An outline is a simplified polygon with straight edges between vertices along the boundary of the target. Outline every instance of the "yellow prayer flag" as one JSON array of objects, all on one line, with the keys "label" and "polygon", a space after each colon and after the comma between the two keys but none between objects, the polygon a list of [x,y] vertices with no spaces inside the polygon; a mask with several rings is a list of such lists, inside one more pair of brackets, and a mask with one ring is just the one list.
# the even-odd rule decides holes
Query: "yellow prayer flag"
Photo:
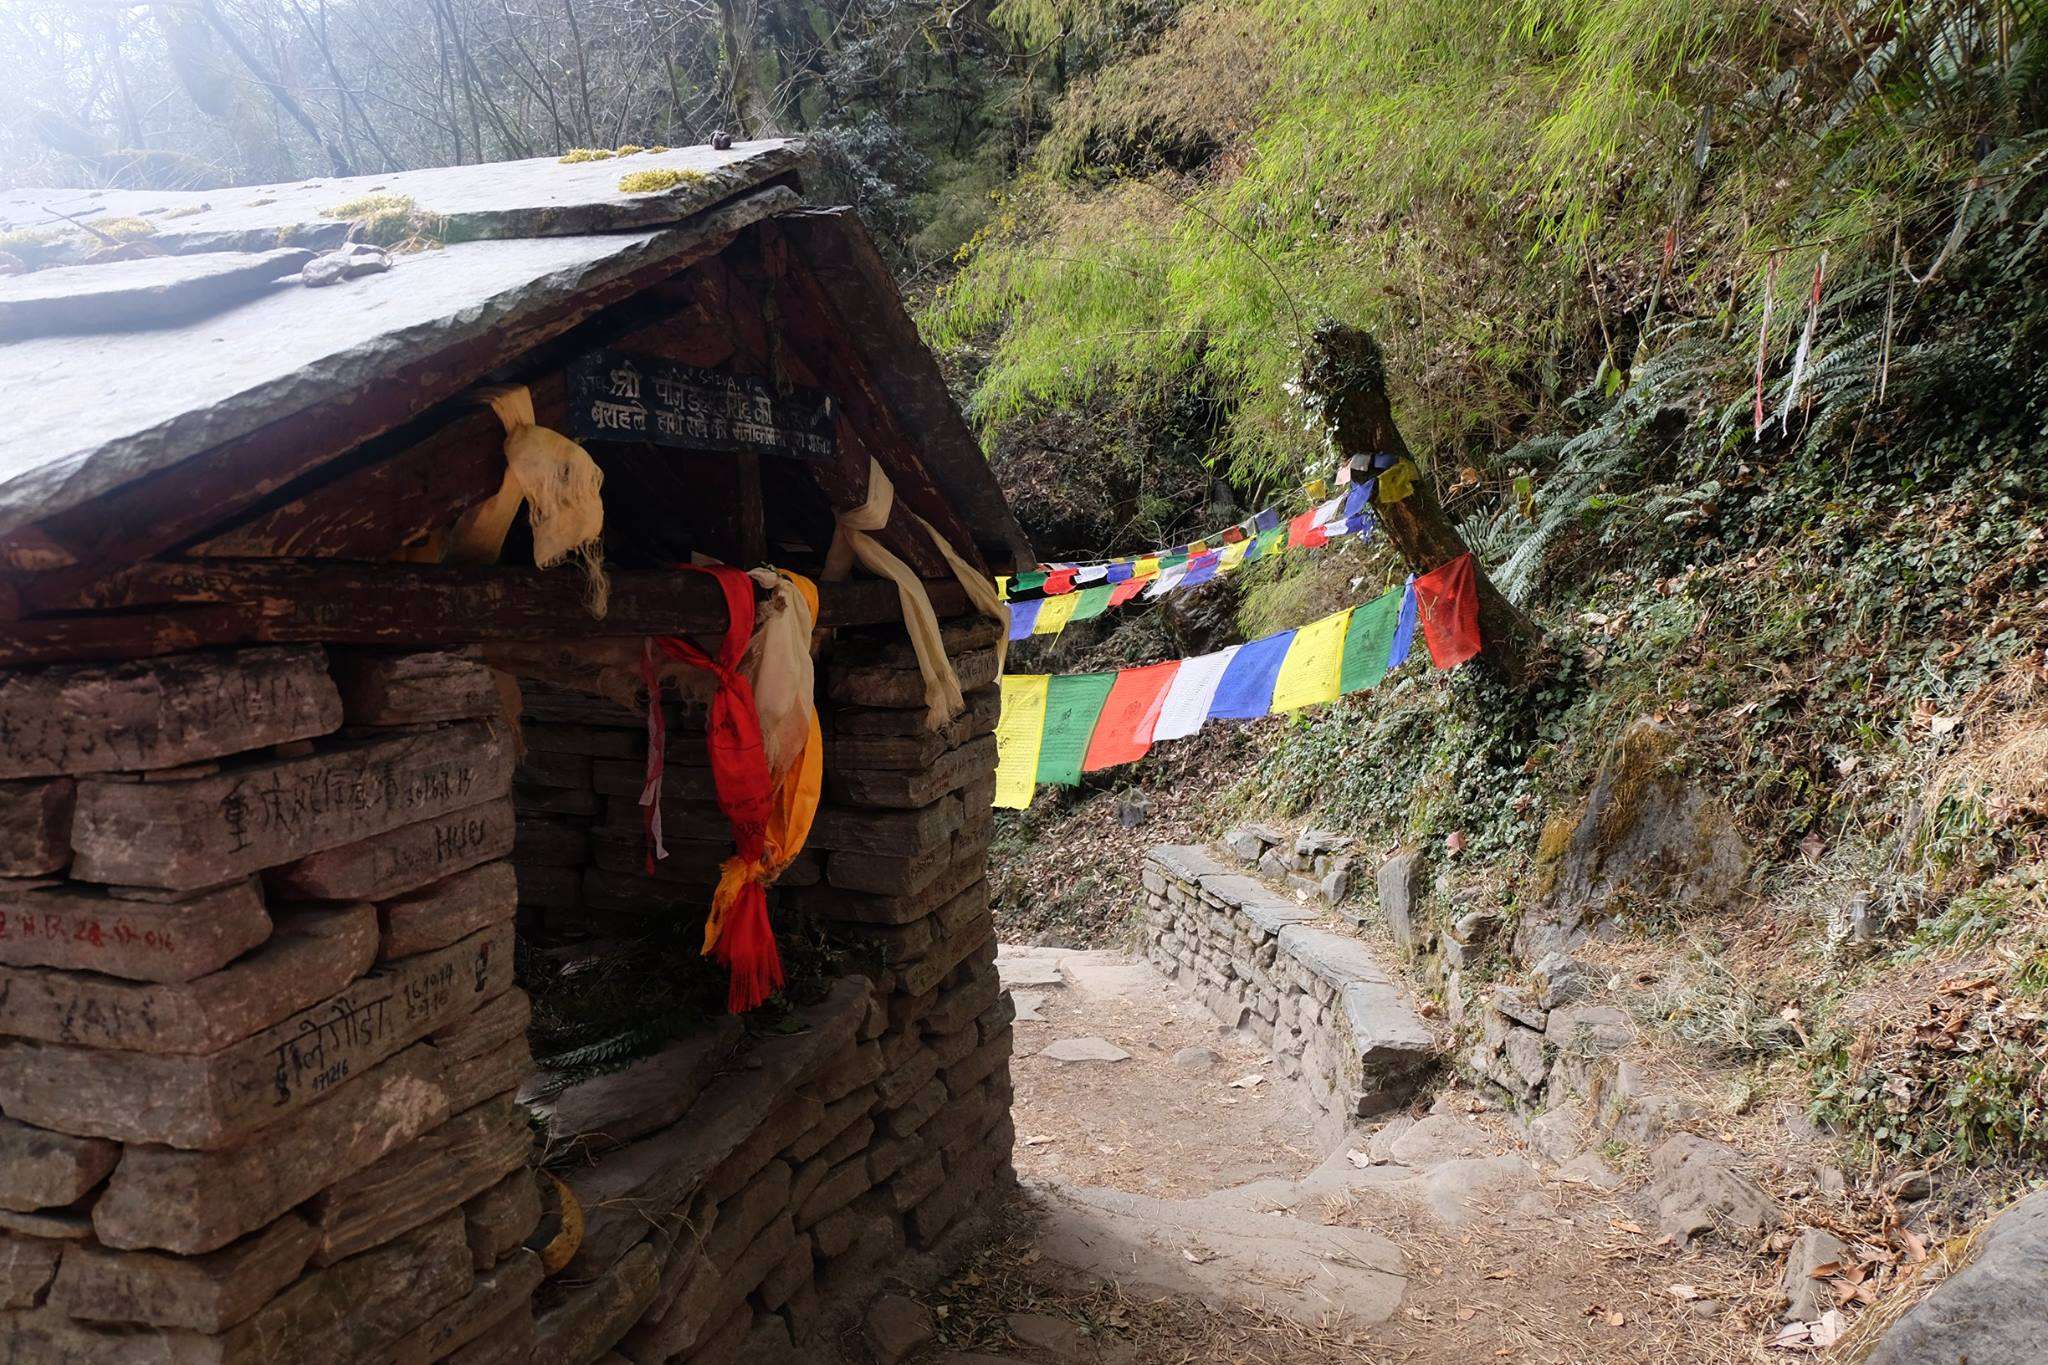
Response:
[{"label": "yellow prayer flag", "polygon": [[1133,566],[1132,579],[1148,579],[1154,577],[1158,574],[1160,566],[1160,559],[1156,556],[1149,556],[1138,559]]},{"label": "yellow prayer flag", "polygon": [[1351,612],[1346,610],[1298,629],[1277,674],[1271,704],[1274,713],[1335,700],[1338,696],[1345,638]]},{"label": "yellow prayer flag", "polygon": [[1217,570],[1218,574],[1231,572],[1240,566],[1250,545],[1254,542],[1248,540],[1241,540],[1226,545],[1222,551]]},{"label": "yellow prayer flag", "polygon": [[1058,635],[1074,617],[1081,596],[1077,593],[1068,593],[1062,595],[1044,598],[1033,628],[1033,635]]},{"label": "yellow prayer flag", "polygon": [[1412,460],[1404,457],[1391,467],[1383,471],[1377,476],[1376,499],[1381,504],[1393,504],[1402,501],[1412,493],[1417,470]]},{"label": "yellow prayer flag", "polygon": [[1001,678],[1000,713],[996,734],[997,752],[996,785],[993,805],[1000,808],[1025,809],[1032,803],[1050,681],[1049,675],[1006,675]]},{"label": "yellow prayer flag", "polygon": [[1328,495],[1329,484],[1325,478],[1318,476],[1308,481],[1304,486],[1304,491],[1311,500],[1319,501]]}]

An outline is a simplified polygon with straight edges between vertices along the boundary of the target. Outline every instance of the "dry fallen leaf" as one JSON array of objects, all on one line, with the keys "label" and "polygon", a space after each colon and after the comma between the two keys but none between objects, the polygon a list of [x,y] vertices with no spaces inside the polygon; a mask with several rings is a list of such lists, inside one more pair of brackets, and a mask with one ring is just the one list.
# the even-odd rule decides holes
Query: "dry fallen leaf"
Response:
[{"label": "dry fallen leaf", "polygon": [[1056,1135],[1028,1135],[1020,1139],[1020,1145],[1028,1147],[1049,1144],[1059,1141]]},{"label": "dry fallen leaf", "polygon": [[1368,1169],[1376,1163],[1369,1153],[1353,1149],[1346,1152],[1348,1162],[1356,1169]]},{"label": "dry fallen leaf", "polygon": [[1186,1260],[1193,1264],[1204,1264],[1216,1258],[1214,1253],[1205,1249],[1184,1248],[1183,1255]]},{"label": "dry fallen leaf", "polygon": [[1476,1314],[1476,1309],[1468,1307],[1464,1307],[1457,1310],[1456,1316],[1458,1321],[1463,1322],[1470,1321]]},{"label": "dry fallen leaf", "polygon": [[1699,1299],[1702,1295],[1698,1288],[1690,1284],[1675,1284],[1668,1287],[1668,1292],[1678,1299],[1687,1301]]},{"label": "dry fallen leaf", "polygon": [[1234,1080],[1229,1083],[1230,1088],[1242,1089],[1253,1088],[1263,1083],[1267,1079],[1264,1075],[1256,1073],[1249,1073]]},{"label": "dry fallen leaf", "polygon": [[1625,1321],[1624,1315],[1618,1311],[1607,1314],[1606,1321],[1609,1326],[1618,1327],[1624,1325]]}]

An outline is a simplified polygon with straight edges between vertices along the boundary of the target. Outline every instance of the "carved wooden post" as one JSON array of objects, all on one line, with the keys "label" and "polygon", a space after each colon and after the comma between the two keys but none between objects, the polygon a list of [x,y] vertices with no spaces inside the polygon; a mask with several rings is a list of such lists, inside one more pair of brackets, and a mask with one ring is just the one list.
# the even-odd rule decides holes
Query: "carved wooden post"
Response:
[{"label": "carved wooden post", "polygon": [[[1304,394],[1312,409],[1320,415],[1338,452],[1345,457],[1382,454],[1413,458],[1394,421],[1385,386],[1384,365],[1379,345],[1363,330],[1328,321],[1316,329],[1304,367]],[[1418,474],[1411,494],[1398,502],[1372,508],[1410,571],[1422,574],[1468,552],[1469,548],[1444,512],[1431,480]],[[1497,589],[1475,556],[1475,563],[1482,650],[1478,657],[1513,686],[1526,684],[1543,637],[1541,630]]]}]

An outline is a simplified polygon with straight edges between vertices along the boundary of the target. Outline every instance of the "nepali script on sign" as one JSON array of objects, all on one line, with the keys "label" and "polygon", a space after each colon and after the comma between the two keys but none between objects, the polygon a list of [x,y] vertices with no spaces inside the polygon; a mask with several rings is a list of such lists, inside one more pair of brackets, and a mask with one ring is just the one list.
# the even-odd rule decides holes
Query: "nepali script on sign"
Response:
[{"label": "nepali script on sign", "polygon": [[569,367],[570,435],[577,440],[641,441],[700,450],[752,453],[815,461],[829,460],[837,453],[833,401],[824,391],[798,387],[785,392],[764,380],[696,368],[642,355],[603,348],[583,354]]}]

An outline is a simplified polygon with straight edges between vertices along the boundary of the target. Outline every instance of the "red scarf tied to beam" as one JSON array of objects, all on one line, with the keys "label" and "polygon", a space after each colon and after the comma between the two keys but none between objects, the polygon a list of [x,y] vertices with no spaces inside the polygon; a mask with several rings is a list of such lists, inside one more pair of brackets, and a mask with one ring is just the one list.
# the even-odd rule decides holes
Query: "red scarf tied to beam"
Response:
[{"label": "red scarf tied to beam", "polygon": [[[774,782],[768,765],[753,687],[738,667],[755,627],[753,583],[745,572],[728,566],[691,567],[714,576],[725,596],[729,615],[727,631],[716,656],[711,656],[689,640],[660,636],[656,643],[667,656],[712,673],[718,686],[710,708],[707,742],[719,807],[732,825],[736,851],[714,899],[716,938],[709,950],[729,971],[728,1009],[738,1013],[758,1006],[783,985],[784,975],[770,925],[763,884],[752,875],[733,876],[733,867],[754,868],[764,863],[767,829],[773,806]],[[659,695],[650,695],[650,705],[659,710]]]}]

